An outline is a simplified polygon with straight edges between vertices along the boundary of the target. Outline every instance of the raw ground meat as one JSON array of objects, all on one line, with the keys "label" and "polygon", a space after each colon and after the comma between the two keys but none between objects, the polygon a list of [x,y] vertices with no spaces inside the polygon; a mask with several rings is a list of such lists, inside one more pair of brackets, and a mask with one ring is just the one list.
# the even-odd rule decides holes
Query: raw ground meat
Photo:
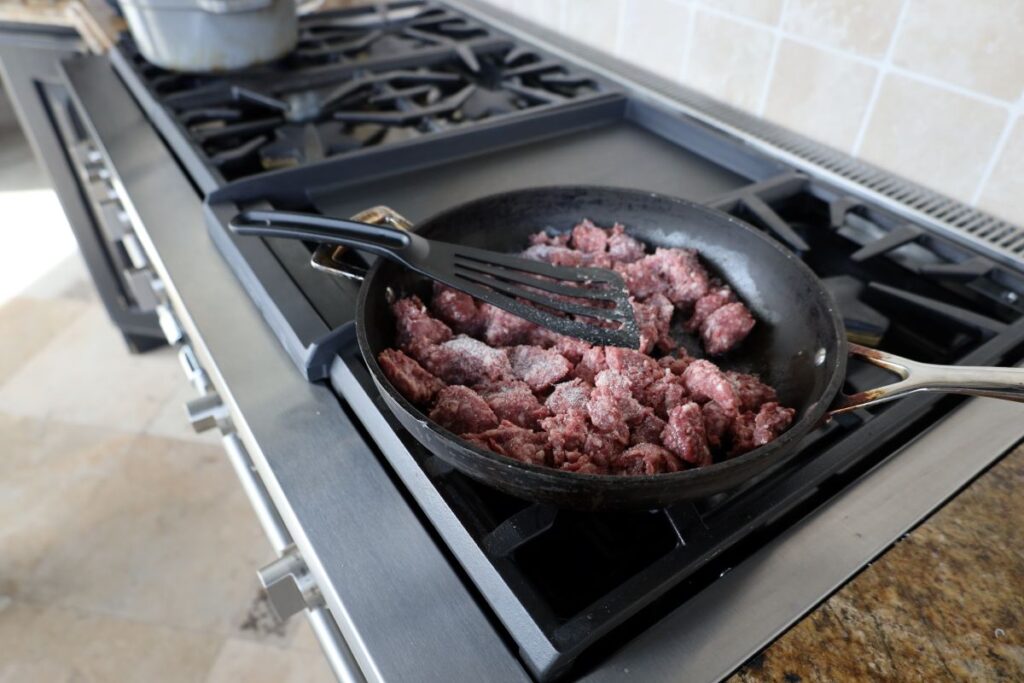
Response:
[{"label": "raw ground meat", "polygon": [[416,404],[427,404],[445,385],[441,380],[428,372],[415,360],[404,353],[400,350],[386,349],[379,354],[378,358],[381,368],[390,381],[401,394]]},{"label": "raw ground meat", "polygon": [[668,422],[661,436],[663,445],[683,460],[697,466],[703,466],[711,464],[712,460],[707,439],[702,408],[697,403],[690,402],[677,406],[670,411]]},{"label": "raw ground meat", "polygon": [[396,343],[399,348],[409,353],[414,357],[419,358],[419,350],[444,342],[452,337],[452,331],[447,325],[431,316],[419,298],[414,296],[397,300],[392,306],[392,312],[395,317],[396,325]]},{"label": "raw ground meat", "polygon": [[684,469],[684,465],[673,453],[662,447],[652,443],[642,443],[629,448],[618,457],[615,463],[616,473],[624,475],[649,475],[667,472],[675,472]]},{"label": "raw ground meat", "polygon": [[523,382],[511,382],[485,390],[477,390],[500,420],[507,421],[528,429],[537,429],[540,420],[550,415],[551,411],[540,402],[527,384]]},{"label": "raw ground meat", "polygon": [[693,401],[703,403],[709,400],[714,400],[728,413],[735,414],[739,407],[738,402],[733,384],[720,368],[707,360],[700,359],[690,363],[682,375],[682,379]]},{"label": "raw ground meat", "polygon": [[479,433],[465,435],[466,439],[476,443],[484,448],[521,462],[537,465],[546,465],[548,460],[546,447],[547,439],[543,433],[525,429],[509,422],[503,420],[497,427]]},{"label": "raw ground meat", "polygon": [[499,421],[494,412],[479,394],[464,385],[447,386],[438,393],[436,402],[429,415],[430,419],[456,434],[478,433],[498,426]]},{"label": "raw ground meat", "polygon": [[612,227],[608,242],[608,253],[614,263],[627,263],[636,261],[644,257],[645,253],[645,248],[643,244],[634,238],[626,234],[624,226],[617,223]]},{"label": "raw ground meat", "polygon": [[711,355],[719,355],[725,353],[734,348],[748,336],[755,324],[755,320],[745,305],[739,302],[735,302],[724,305],[712,312],[703,322],[700,328],[700,333],[705,351]]},{"label": "raw ground meat", "polygon": [[567,412],[571,410],[585,410],[587,402],[593,389],[592,385],[579,378],[555,385],[551,393],[546,400],[545,404],[549,411],[555,414]]},{"label": "raw ground meat", "polygon": [[728,285],[710,276],[693,250],[658,248],[651,254],[618,223],[606,230],[585,219],[567,233],[532,235],[524,256],[558,265],[614,267],[627,284],[642,340],[642,350],[597,346],[550,331],[443,285],[435,285],[429,309],[415,295],[394,302],[397,349],[384,350],[377,358],[383,371],[399,392],[428,412],[432,420],[479,446],[518,461],[574,472],[631,476],[673,472],[745,453],[778,437],[792,424],[796,412],[779,404],[776,391],[754,375],[724,370],[709,360],[692,358],[672,335],[672,321],[678,312],[684,330],[699,335],[707,355],[720,355],[740,344],[754,326],[754,318]]},{"label": "raw ground meat", "polygon": [[493,348],[482,342],[471,337],[461,335],[437,345],[428,347],[422,351],[419,360],[426,370],[449,384],[457,384],[472,385],[512,377],[512,368],[505,350]]},{"label": "raw ground meat", "polygon": [[563,379],[573,371],[573,365],[566,358],[553,349],[544,349],[538,346],[521,345],[511,348],[508,353],[513,375],[527,384],[533,391],[542,392]]},{"label": "raw ground meat", "polygon": [[585,219],[572,229],[571,246],[580,251],[588,253],[603,253],[607,251],[609,234],[604,230],[596,226],[587,219]]},{"label": "raw ground meat", "polygon": [[710,314],[723,306],[736,300],[734,293],[728,285],[723,285],[710,290],[695,303],[693,313],[684,328],[690,332],[698,331]]},{"label": "raw ground meat", "polygon": [[474,336],[480,334],[486,322],[478,304],[474,298],[466,294],[435,282],[434,294],[430,307],[431,311],[442,321],[448,325],[454,333]]},{"label": "raw ground meat", "polygon": [[757,375],[728,371],[724,374],[733,385],[740,411],[757,411],[762,404],[773,401],[777,401],[777,395],[775,389],[761,381]]},{"label": "raw ground meat", "polygon": [[785,408],[774,402],[768,402],[761,406],[755,418],[754,437],[754,443],[759,446],[768,443],[776,438],[790,426],[795,415],[795,409]]}]

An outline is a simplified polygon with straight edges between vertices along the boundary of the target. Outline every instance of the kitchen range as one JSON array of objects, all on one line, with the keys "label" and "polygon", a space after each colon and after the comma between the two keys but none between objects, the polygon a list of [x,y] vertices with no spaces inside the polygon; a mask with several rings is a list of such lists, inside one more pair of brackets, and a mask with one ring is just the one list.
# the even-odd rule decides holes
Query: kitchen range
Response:
[{"label": "kitchen range", "polygon": [[[228,453],[279,558],[259,573],[281,615],[306,610],[340,680],[641,680],[719,680],[735,670],[1024,438],[1024,406],[927,393],[842,414],[802,438],[797,454],[725,493],[651,510],[582,512],[520,500],[463,475],[420,444],[392,414],[360,354],[354,320],[361,281],[371,263],[358,254],[287,239],[238,236],[227,225],[241,210],[282,209],[349,217],[386,205],[416,225],[455,205],[500,192],[547,185],[604,185],[682,197],[731,214],[776,239],[824,280],[852,342],[930,363],[1014,366],[1024,360],[1024,231],[795,135],[581,49],[568,52],[550,38],[470,3],[411,0],[302,16],[297,49],[278,63],[207,75],[171,73],[146,62],[127,37],[106,57],[74,55],[66,43],[0,50],[8,83],[54,83],[20,88],[22,114],[74,123],[32,133],[48,165],[71,167],[61,202],[79,202],[79,221],[121,226],[92,233],[118,261],[111,271],[170,343],[178,345],[186,373],[201,395],[187,406],[196,428],[221,428]],[[843,390],[850,395],[893,381],[876,366],[851,357]],[[43,76],[18,70],[29,48],[50,55]],[[81,205],[99,179],[104,196]]]}]

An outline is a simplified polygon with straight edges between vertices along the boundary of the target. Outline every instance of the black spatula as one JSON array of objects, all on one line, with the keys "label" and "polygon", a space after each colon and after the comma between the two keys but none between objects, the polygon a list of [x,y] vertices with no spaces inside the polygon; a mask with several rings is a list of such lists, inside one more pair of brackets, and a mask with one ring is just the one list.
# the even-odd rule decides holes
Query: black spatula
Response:
[{"label": "black spatula", "polygon": [[620,276],[608,269],[559,267],[510,255],[444,242],[433,241],[396,228],[297,212],[254,210],[240,213],[229,222],[229,227],[238,234],[288,238],[347,246],[393,260],[428,277],[553,331],[595,344],[639,349],[640,338],[628,292]]}]

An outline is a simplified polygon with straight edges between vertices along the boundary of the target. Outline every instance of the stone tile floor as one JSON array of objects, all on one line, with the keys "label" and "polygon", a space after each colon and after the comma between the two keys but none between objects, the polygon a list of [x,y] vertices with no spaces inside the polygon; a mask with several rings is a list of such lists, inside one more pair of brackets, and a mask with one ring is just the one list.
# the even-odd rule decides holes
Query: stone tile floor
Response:
[{"label": "stone tile floor", "polygon": [[[328,681],[333,679],[306,621],[299,616],[282,625],[269,613],[254,572],[273,556],[215,435],[193,435],[181,406],[192,395],[169,348],[131,356],[97,300],[55,198],[16,133],[0,134],[0,201],[7,230],[0,230],[0,463],[0,683],[141,682]],[[41,245],[65,244],[66,258],[55,266],[38,262]]]}]

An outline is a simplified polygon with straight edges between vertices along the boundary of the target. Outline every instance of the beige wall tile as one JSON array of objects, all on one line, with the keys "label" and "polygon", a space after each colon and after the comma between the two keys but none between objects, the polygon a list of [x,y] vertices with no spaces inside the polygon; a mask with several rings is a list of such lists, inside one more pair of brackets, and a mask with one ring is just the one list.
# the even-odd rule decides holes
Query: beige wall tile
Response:
[{"label": "beige wall tile", "polygon": [[901,0],[790,0],[786,7],[782,22],[784,30],[838,49],[851,51],[868,57],[879,58],[883,57],[891,39],[902,4]]},{"label": "beige wall tile", "polygon": [[844,151],[850,151],[866,111],[877,73],[876,69],[855,60],[822,51],[787,39],[780,45],[765,111],[766,117]]},{"label": "beige wall tile", "polygon": [[694,15],[693,39],[683,79],[685,83],[736,106],[752,111],[757,110],[767,77],[774,36],[769,30],[757,28],[699,10]]},{"label": "beige wall tile", "polygon": [[896,64],[965,87],[1007,100],[1017,100],[1024,88],[1024,3],[1019,0],[982,0],[971,2],[960,0],[911,0],[907,15],[896,45],[893,59]]},{"label": "beige wall tile", "polygon": [[776,24],[779,20],[783,4],[783,0],[698,0],[702,4],[764,23]]},{"label": "beige wall tile", "polygon": [[222,641],[201,633],[189,632],[75,611],[35,605],[28,606],[15,601],[0,613],[0,681],[15,683],[51,682],[86,683],[193,683],[203,680],[215,660]]},{"label": "beige wall tile", "polygon": [[625,16],[619,48],[620,56],[646,69],[670,78],[678,78],[681,72],[686,45],[687,30],[691,16],[691,9],[678,0],[626,0]]},{"label": "beige wall tile", "polygon": [[1024,118],[1018,117],[990,177],[983,190],[978,203],[981,207],[1018,224],[1024,225]]},{"label": "beige wall tile", "polygon": [[566,0],[565,23],[562,29],[570,37],[608,52],[615,50],[619,20],[620,4],[623,0]]},{"label": "beige wall tile", "polygon": [[988,162],[1006,119],[1006,113],[1000,108],[897,75],[889,75],[883,84],[863,142],[861,155],[866,159],[961,200],[970,200]]}]

